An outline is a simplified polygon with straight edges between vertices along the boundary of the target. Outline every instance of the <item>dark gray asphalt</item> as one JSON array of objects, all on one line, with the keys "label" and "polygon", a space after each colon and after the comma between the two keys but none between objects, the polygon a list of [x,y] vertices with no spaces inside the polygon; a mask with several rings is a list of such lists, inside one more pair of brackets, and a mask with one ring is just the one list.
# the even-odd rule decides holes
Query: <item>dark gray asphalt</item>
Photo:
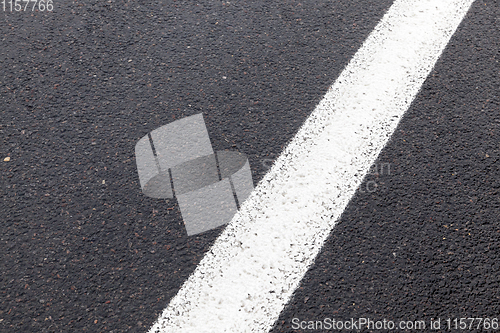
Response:
[{"label": "dark gray asphalt", "polygon": [[[306,321],[333,318],[343,321],[365,317],[374,320],[426,320],[428,332],[431,318],[500,318],[500,32],[500,8],[497,1],[477,1],[461,25],[377,162],[379,175],[368,175],[366,182],[373,181],[379,185],[376,192],[363,186],[351,203],[288,307],[283,313],[274,332],[289,332],[294,318]],[[487,330],[467,329],[466,332]]]},{"label": "dark gray asphalt", "polygon": [[[54,12],[0,12],[0,138],[1,220],[0,249],[0,332],[145,332],[196,266],[221,229],[187,238],[176,203],[148,198],[141,194],[134,157],[134,144],[153,129],[183,117],[203,112],[214,150],[237,149],[249,157],[255,184],[263,177],[270,160],[276,158],[393,1],[287,1],[272,3],[262,1],[132,2],[114,1],[56,2]],[[500,11],[497,0],[476,1],[378,161],[380,175],[370,174],[272,332],[291,332],[293,317],[303,320],[366,318],[396,320],[467,317],[500,317],[499,263],[500,243],[500,172],[499,168],[500,108]]]}]

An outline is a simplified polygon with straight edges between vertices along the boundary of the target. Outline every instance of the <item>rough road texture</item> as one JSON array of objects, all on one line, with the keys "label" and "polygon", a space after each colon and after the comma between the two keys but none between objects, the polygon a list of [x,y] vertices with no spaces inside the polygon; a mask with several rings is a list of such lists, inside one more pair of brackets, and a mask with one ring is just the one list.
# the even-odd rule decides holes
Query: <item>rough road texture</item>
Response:
[{"label": "rough road texture", "polygon": [[[28,12],[0,12],[0,138],[1,220],[0,251],[0,332],[146,332],[215,239],[221,229],[187,239],[176,203],[151,199],[141,195],[134,158],[134,143],[148,132],[174,120],[203,111],[215,151],[235,148],[249,156],[255,183],[263,177],[269,159],[274,159],[295,133],[392,2],[390,1],[291,1],[269,4],[263,1],[225,3],[208,1],[197,2],[131,3],[120,1],[55,2],[53,13]],[[414,319],[450,316],[493,316],[499,313],[498,269],[499,153],[499,10],[496,0],[476,2],[379,160],[390,165],[391,171],[368,177],[379,185],[376,192],[359,193],[345,212],[340,224],[275,328],[275,332],[290,332],[292,317],[316,321],[326,316],[344,318],[367,316],[391,319]]]}]

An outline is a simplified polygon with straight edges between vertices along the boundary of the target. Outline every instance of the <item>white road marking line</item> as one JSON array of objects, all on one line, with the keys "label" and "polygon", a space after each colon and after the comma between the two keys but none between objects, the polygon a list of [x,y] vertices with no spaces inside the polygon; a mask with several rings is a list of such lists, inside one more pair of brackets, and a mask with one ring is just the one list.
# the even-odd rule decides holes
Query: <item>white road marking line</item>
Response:
[{"label": "white road marking line", "polygon": [[166,332],[268,332],[287,303],[369,169],[391,136],[403,114],[408,108],[454,32],[472,4],[474,0],[396,0],[333,85],[289,145],[235,216],[151,329],[149,333]]}]

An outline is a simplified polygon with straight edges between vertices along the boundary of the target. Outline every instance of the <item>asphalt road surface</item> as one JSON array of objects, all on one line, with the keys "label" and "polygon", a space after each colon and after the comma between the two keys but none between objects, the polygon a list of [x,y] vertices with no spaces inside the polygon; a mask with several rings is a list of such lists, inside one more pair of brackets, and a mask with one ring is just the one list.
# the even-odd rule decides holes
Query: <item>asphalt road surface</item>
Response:
[{"label": "asphalt road surface", "polygon": [[[0,247],[0,332],[147,332],[222,230],[222,227],[188,238],[176,202],[149,198],[141,193],[134,152],[136,142],[153,129],[202,111],[214,150],[236,149],[248,155],[256,185],[390,6],[392,1],[266,1],[132,2],[112,1],[56,1],[52,12],[30,11],[10,12],[9,3],[0,16],[0,138],[1,220]],[[476,0],[370,173],[348,206],[316,260],[271,332],[311,331],[295,327],[297,322],[370,318],[374,321],[426,321],[428,331],[430,320],[462,318],[500,318],[500,160],[500,6],[497,0]]]}]

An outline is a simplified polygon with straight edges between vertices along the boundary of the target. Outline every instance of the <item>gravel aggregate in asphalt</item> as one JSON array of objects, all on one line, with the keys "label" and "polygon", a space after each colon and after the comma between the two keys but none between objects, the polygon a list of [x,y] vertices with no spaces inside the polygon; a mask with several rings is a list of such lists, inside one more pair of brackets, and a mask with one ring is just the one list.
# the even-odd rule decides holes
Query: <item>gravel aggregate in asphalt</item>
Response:
[{"label": "gravel aggregate in asphalt", "polygon": [[[0,237],[0,332],[146,332],[212,244],[221,228],[188,239],[176,201],[157,200],[141,195],[133,148],[139,139],[155,128],[186,116],[203,112],[214,150],[236,149],[248,155],[255,185],[313,109],[393,1],[260,1],[142,2],[94,1],[56,1],[53,12],[1,12],[0,43],[0,158],[2,233]],[[377,183],[376,191],[359,191],[272,332],[290,332],[292,317],[320,320],[326,316],[346,319],[365,316],[398,320],[470,316],[495,317],[500,312],[498,282],[499,227],[499,164],[500,10],[496,0],[476,1],[378,161],[379,165],[390,164],[390,171],[369,175],[366,180]]]}]

